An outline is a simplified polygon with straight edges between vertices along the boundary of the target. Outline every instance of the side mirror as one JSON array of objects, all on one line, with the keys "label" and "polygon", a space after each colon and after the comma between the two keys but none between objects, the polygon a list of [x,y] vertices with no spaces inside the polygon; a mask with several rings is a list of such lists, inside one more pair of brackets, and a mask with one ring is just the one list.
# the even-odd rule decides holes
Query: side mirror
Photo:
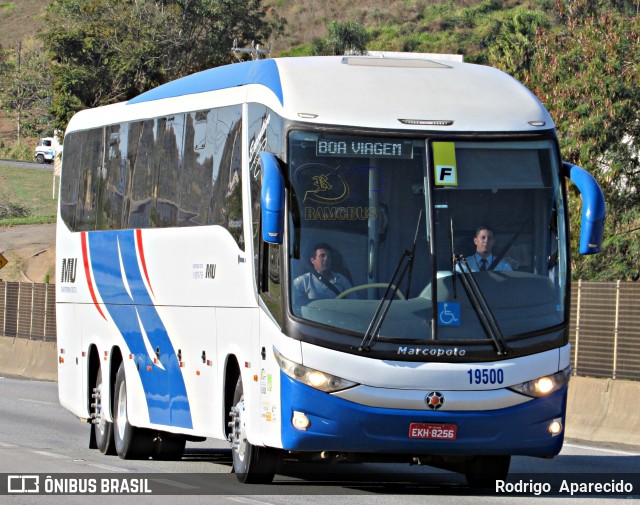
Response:
[{"label": "side mirror", "polygon": [[604,233],[604,224],[606,212],[606,206],[603,193],[593,176],[585,170],[568,162],[563,162],[564,167],[568,172],[570,179],[578,188],[582,197],[582,214],[580,240],[580,245],[579,250],[580,254],[594,254],[599,252],[601,247]]},{"label": "side mirror", "polygon": [[282,244],[284,231],[284,212],[285,190],[284,179],[278,159],[271,153],[263,151],[259,154],[262,173],[261,208],[262,216],[262,235],[265,242],[276,244]]}]

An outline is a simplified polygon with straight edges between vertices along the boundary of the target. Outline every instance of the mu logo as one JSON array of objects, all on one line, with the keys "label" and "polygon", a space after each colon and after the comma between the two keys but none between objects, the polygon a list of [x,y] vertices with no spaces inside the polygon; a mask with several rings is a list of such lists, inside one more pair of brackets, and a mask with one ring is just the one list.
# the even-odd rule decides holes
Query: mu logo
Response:
[{"label": "mu logo", "polygon": [[76,278],[77,262],[77,258],[65,258],[62,260],[61,271],[61,283],[75,283]]}]

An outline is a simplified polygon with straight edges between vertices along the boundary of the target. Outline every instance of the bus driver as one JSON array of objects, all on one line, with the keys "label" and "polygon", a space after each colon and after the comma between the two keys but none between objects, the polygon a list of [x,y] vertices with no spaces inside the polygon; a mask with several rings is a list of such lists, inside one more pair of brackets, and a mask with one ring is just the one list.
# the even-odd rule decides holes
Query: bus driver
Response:
[{"label": "bus driver", "polygon": [[317,299],[330,299],[334,298],[341,293],[352,286],[348,279],[343,275],[339,273],[331,271],[332,261],[332,255],[331,248],[328,244],[320,243],[315,246],[313,255],[310,259],[310,270],[296,278],[293,283],[294,312],[299,313],[299,307]]},{"label": "bus driver", "polygon": [[[477,228],[473,241],[476,247],[475,254],[466,258],[470,271],[475,272],[488,270],[496,258],[492,253],[495,242],[494,231],[488,225],[482,225]],[[504,260],[500,260],[492,269],[494,271],[512,271],[511,264]]]}]

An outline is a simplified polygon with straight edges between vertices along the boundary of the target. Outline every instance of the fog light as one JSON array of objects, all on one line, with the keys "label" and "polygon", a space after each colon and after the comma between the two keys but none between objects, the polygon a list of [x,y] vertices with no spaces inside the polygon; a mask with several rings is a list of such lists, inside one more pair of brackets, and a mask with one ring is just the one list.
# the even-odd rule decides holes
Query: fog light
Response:
[{"label": "fog light", "polygon": [[555,436],[561,433],[563,428],[561,419],[554,419],[550,424],[548,429],[552,436]]},{"label": "fog light", "polygon": [[305,430],[310,426],[310,421],[308,417],[303,413],[298,411],[293,411],[292,423],[295,428],[299,430]]}]

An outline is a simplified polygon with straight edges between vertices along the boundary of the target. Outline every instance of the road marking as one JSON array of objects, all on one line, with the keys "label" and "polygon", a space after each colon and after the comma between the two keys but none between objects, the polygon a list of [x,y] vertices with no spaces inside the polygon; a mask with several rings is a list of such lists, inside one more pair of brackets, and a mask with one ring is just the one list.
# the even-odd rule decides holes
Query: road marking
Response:
[{"label": "road marking", "polygon": [[269,502],[260,501],[242,497],[231,497],[227,496],[226,498],[229,500],[234,501],[239,503],[263,505],[273,505]]},{"label": "road marking", "polygon": [[199,487],[167,479],[160,479],[152,478],[154,479],[149,479],[155,482],[157,482],[176,487],[184,489],[199,489]]},{"label": "road marking", "polygon": [[20,447],[17,445],[8,443],[0,442],[0,447],[9,448],[13,448]]},{"label": "road marking", "polygon": [[620,450],[604,448],[585,445],[582,444],[564,443],[563,446],[568,447],[589,450],[600,452],[604,452],[618,455],[633,456],[640,456],[640,453]]},{"label": "road marking", "polygon": [[67,456],[57,454],[45,451],[41,451],[34,450],[30,451],[33,453],[58,459],[68,459]]},{"label": "road marking", "polygon": [[18,401],[26,402],[31,403],[39,404],[44,405],[59,405],[58,403],[42,401],[27,399],[18,399]]},{"label": "road marking", "polygon": [[114,472],[129,473],[132,471],[130,470],[119,467],[112,466],[99,464],[95,463],[87,463],[87,466],[95,467],[101,469]]}]

